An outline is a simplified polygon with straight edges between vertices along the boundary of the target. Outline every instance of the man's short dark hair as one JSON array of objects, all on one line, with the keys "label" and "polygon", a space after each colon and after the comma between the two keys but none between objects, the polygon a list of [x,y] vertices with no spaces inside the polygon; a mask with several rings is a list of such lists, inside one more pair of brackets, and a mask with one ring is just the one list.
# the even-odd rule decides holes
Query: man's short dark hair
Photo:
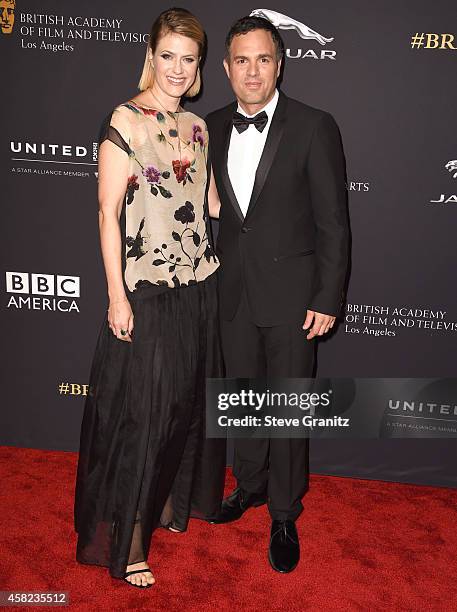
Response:
[{"label": "man's short dark hair", "polygon": [[262,29],[270,33],[276,48],[276,58],[278,62],[284,57],[284,43],[276,27],[268,20],[262,17],[252,16],[246,16],[237,20],[232,26],[226,37],[225,48],[226,58],[228,58],[230,54],[230,48],[233,38],[236,36],[245,34],[251,31]]}]

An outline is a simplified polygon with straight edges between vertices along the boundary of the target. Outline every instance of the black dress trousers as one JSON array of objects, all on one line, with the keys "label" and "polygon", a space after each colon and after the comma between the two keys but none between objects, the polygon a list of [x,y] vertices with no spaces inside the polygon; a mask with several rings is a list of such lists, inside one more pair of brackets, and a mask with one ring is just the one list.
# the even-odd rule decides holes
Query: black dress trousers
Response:
[{"label": "black dress trousers", "polygon": [[[314,364],[315,340],[306,340],[307,331],[302,329],[306,313],[305,308],[301,319],[289,324],[270,327],[260,327],[253,322],[246,293],[243,289],[242,296],[235,317],[229,321],[221,319],[222,344],[227,378],[246,378],[279,377],[289,378],[312,377]],[[247,438],[234,440],[234,458],[233,471],[239,487],[249,492],[256,493],[266,492],[268,496],[268,509],[273,520],[296,520],[303,509],[301,499],[308,489],[309,483],[309,439],[253,439]]]}]

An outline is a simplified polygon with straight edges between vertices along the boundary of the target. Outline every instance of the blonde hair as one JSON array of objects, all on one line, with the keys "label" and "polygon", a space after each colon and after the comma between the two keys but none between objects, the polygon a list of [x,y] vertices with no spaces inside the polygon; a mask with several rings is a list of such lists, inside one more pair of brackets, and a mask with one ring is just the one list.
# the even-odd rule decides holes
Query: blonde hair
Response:
[{"label": "blonde hair", "polygon": [[[197,18],[188,10],[181,8],[173,8],[162,12],[153,24],[149,36],[149,41],[146,50],[145,58],[142,73],[138,84],[138,88],[143,91],[152,86],[154,82],[154,72],[149,56],[155,52],[159,39],[163,36],[169,33],[173,33],[182,35],[192,39],[197,43],[199,51],[199,62],[206,48],[206,36],[202,26]],[[199,93],[201,86],[201,79],[200,68],[198,66],[195,81],[184,95],[187,97],[194,97]]]}]

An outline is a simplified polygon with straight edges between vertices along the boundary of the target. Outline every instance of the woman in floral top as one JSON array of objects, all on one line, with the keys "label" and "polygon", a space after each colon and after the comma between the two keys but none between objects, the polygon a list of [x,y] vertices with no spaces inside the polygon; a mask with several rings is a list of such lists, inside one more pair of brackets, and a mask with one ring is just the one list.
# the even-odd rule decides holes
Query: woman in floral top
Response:
[{"label": "woman in floral top", "polygon": [[218,514],[226,469],[223,441],[204,439],[205,377],[223,376],[218,330],[215,273],[219,264],[214,254],[207,210],[208,167],[208,134],[204,120],[180,107],[181,96],[195,96],[200,88],[199,62],[204,50],[205,35],[199,21],[185,9],[171,9],[161,14],[152,26],[138,95],[116,107],[103,122],[99,140],[99,220],[102,251],[108,287],[109,307],[95,350],[82,426],[75,503],[75,527],[78,534],[77,557],[78,562],[107,566],[111,575],[139,587],[150,587],[155,581],[147,563],[152,533],[158,525],[173,531],[185,531],[190,515],[209,520]]},{"label": "woman in floral top", "polygon": [[102,134],[120,146],[128,156],[127,194],[125,215],[124,276],[128,291],[133,292],[140,288],[154,286],[179,287],[201,281],[214,272],[218,265],[208,239],[204,208],[208,146],[208,133],[204,121],[192,113],[181,109],[174,111],[158,111],[133,99],[114,108],[102,127]]}]

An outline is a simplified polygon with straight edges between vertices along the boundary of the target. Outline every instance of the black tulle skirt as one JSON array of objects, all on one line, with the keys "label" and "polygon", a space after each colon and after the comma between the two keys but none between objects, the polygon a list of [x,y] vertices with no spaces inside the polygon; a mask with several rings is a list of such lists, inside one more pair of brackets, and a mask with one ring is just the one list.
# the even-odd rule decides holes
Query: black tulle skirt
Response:
[{"label": "black tulle skirt", "polygon": [[218,514],[223,493],[225,466],[225,448],[222,440],[205,439],[205,377],[222,377],[223,371],[217,316],[216,274],[201,282],[156,294],[140,290],[131,301],[134,318],[133,338],[131,343],[118,340],[104,322],[99,336],[93,361],[82,424],[75,499],[75,526],[78,536],[76,557],[79,562],[107,566],[112,577],[123,577],[127,565],[147,559],[154,528],[168,525],[185,532],[190,516],[209,520]]}]

